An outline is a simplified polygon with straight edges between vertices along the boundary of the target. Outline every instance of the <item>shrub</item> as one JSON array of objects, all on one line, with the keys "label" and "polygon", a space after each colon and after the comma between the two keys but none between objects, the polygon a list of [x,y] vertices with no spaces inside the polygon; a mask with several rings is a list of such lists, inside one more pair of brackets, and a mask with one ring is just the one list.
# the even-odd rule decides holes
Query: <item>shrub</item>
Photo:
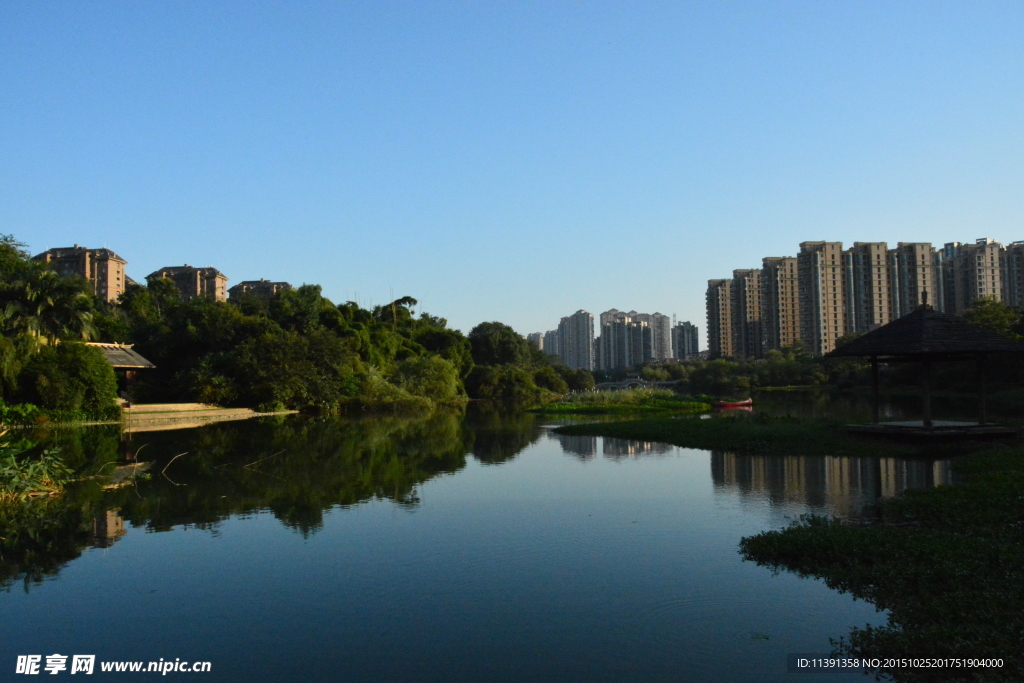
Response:
[{"label": "shrub", "polygon": [[22,401],[35,404],[46,410],[78,415],[93,419],[114,419],[120,414],[117,402],[117,384],[113,369],[99,349],[77,342],[65,342],[44,347],[38,354],[27,362],[19,377],[19,396]]}]

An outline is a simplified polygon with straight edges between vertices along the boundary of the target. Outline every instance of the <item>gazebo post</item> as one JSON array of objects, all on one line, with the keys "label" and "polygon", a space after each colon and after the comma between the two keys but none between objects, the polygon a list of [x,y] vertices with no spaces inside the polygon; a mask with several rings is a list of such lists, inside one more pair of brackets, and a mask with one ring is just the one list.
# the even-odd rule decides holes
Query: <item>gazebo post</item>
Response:
[{"label": "gazebo post", "polygon": [[977,379],[979,387],[979,424],[985,424],[987,420],[986,411],[986,384],[985,361],[985,353],[978,353],[976,357],[976,365]]},{"label": "gazebo post", "polygon": [[931,364],[930,359],[926,357],[923,361],[922,387],[923,426],[926,428],[932,428],[931,409],[931,389],[930,384]]},{"label": "gazebo post", "polygon": [[880,420],[879,399],[879,376],[878,359],[876,355],[871,355],[872,399],[872,424],[878,424]]}]

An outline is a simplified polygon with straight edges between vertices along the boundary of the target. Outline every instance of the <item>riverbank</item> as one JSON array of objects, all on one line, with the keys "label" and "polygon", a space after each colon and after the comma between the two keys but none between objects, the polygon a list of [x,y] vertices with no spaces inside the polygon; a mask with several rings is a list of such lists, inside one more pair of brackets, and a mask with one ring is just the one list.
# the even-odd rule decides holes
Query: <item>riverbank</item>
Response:
[{"label": "riverbank", "polygon": [[938,678],[931,669],[888,671],[899,681],[964,680],[989,681],[1024,680],[1024,665],[1018,655],[1024,651],[1024,479],[1024,447],[1000,447],[964,458],[953,464],[958,486],[907,492],[895,500],[879,504],[875,523],[862,525],[816,517],[806,518],[783,530],[766,532],[740,541],[743,557],[774,570],[787,569],[800,575],[824,579],[831,588],[852,594],[890,613],[887,627],[855,629],[837,641],[838,651],[855,656],[902,657],[1004,658],[1003,669],[950,671]]},{"label": "riverbank", "polygon": [[699,400],[706,397],[695,398],[678,394],[669,390],[649,389],[632,389],[634,390],[600,391],[576,394],[561,400],[531,409],[530,412],[552,415],[601,415],[616,414],[699,413],[711,410],[711,403]]},{"label": "riverbank", "polygon": [[[711,419],[658,417],[618,422],[592,423],[559,427],[554,431],[568,435],[603,436],[644,441],[659,441],[687,448],[760,454],[866,456],[883,457],[923,457],[935,452],[935,447],[849,436],[844,430],[842,423],[836,420],[778,417],[756,414],[752,416],[719,417]],[[967,447],[959,445],[947,448],[955,453]]]}]

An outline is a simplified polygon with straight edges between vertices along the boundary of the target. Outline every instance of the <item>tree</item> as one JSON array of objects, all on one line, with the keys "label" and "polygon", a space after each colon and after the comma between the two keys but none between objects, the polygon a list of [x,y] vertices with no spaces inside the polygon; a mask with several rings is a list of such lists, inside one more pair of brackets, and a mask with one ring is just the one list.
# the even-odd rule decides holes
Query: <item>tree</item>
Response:
[{"label": "tree", "polygon": [[99,419],[109,418],[118,414],[117,400],[117,385],[114,371],[99,349],[81,343],[65,342],[45,347],[26,363],[19,380],[20,400],[38,405],[46,409],[71,412],[80,412],[89,417]]},{"label": "tree", "polygon": [[84,280],[65,277],[41,266],[29,267],[22,280],[4,283],[0,296],[3,304],[2,317],[3,330],[6,335],[25,334],[51,341],[61,339],[81,339],[88,340],[95,337],[96,329],[93,320],[95,308],[95,299]]},{"label": "tree", "polygon": [[507,325],[497,322],[486,322],[478,325],[467,335],[471,345],[473,361],[478,365],[522,365],[530,358],[530,346],[526,340]]},{"label": "tree", "polygon": [[1018,341],[1022,341],[1022,318],[1021,311],[1008,305],[1004,302],[989,298],[984,298],[975,301],[970,308],[964,314],[964,318],[970,323],[1001,335]]}]

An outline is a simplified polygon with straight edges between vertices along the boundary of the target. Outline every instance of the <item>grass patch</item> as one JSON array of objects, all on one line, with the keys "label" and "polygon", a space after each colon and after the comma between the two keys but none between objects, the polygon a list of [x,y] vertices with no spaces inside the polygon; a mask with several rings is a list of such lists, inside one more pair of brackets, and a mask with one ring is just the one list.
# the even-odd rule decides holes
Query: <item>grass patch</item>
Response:
[{"label": "grass patch", "polygon": [[[789,417],[778,417],[756,414],[718,417],[710,419],[660,417],[629,421],[586,424],[561,427],[555,431],[565,434],[603,436],[626,439],[664,442],[687,448],[763,454],[872,456],[881,457],[912,457],[935,453],[937,447],[895,443],[848,435],[840,421]],[[962,453],[964,446],[958,446],[948,454]]]},{"label": "grass patch", "polygon": [[546,414],[618,414],[675,412],[680,413],[695,413],[704,412],[710,409],[709,403],[692,397],[683,396],[668,390],[644,389],[591,392],[572,396],[570,400],[564,400],[552,403],[536,408],[531,411]]},{"label": "grass patch", "polygon": [[850,593],[890,612],[887,626],[859,628],[833,642],[838,652],[860,657],[1003,657],[1004,669],[943,670],[941,677],[929,669],[887,671],[897,681],[969,680],[976,681],[1024,681],[1024,675],[1024,567],[1024,448],[1007,447],[969,456],[953,465],[961,482],[957,486],[907,492],[899,498],[879,505],[877,522],[866,525],[810,516],[781,531],[770,531],[741,540],[743,557],[775,570],[786,569],[803,576],[821,577],[831,588]]}]

